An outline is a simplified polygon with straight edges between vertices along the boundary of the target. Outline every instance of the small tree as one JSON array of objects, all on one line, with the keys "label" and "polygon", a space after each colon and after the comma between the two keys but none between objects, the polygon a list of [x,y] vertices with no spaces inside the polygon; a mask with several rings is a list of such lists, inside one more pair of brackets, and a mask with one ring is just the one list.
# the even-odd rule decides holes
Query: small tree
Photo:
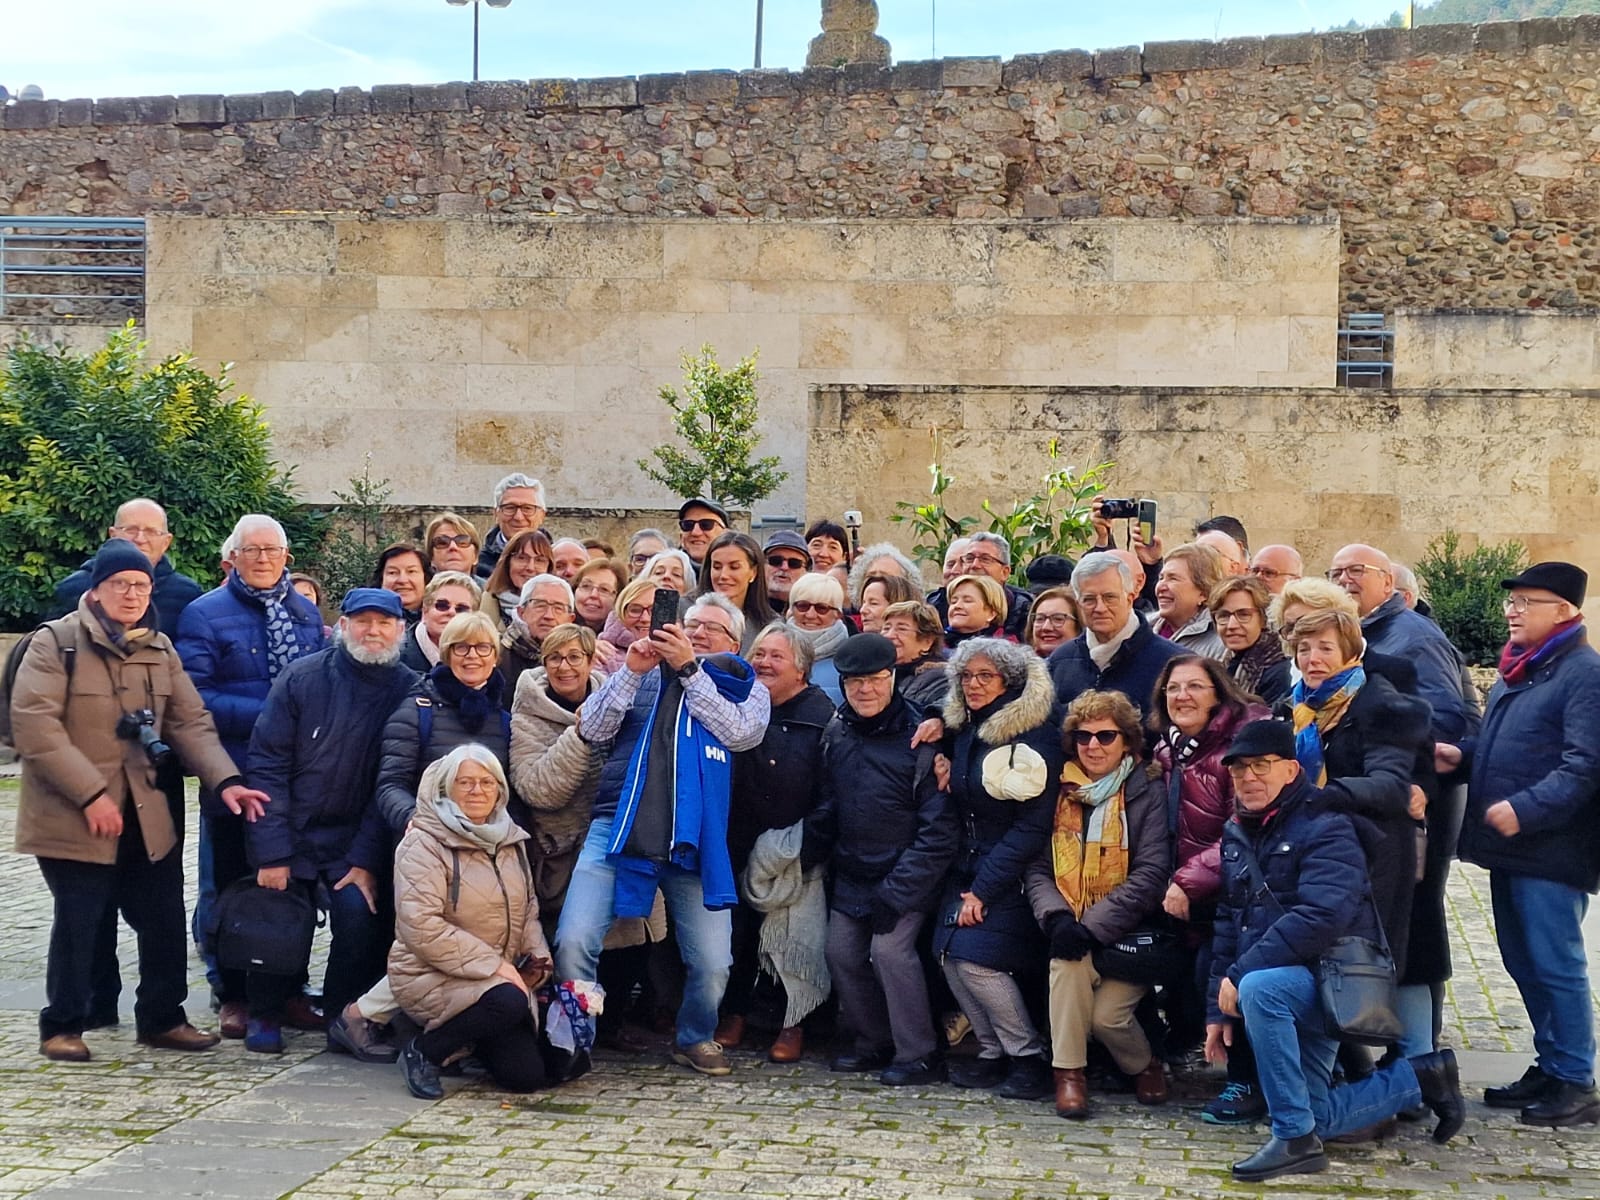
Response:
[{"label": "small tree", "polygon": [[296,508],[291,476],[271,458],[270,433],[260,407],[247,397],[234,394],[227,374],[209,375],[186,354],[145,367],[145,347],[131,321],[91,355],[19,342],[8,349],[0,370],[0,543],[9,551],[0,561],[0,625],[30,625],[49,599],[54,583],[77,567],[103,541],[117,506],[130,498],[151,497],[165,506],[174,540],[170,554],[177,569],[204,581],[214,578],[217,550],[239,516],[253,511],[278,517],[296,541],[315,535]]},{"label": "small tree", "polygon": [[664,443],[651,451],[655,465],[643,458],[636,463],[647,476],[681,498],[701,496],[745,508],[775,491],[788,476],[776,456],[750,459],[761,438],[754,432],[758,411],[756,352],[743,359],[731,371],[720,368],[711,345],[703,345],[698,355],[683,355],[684,394],[667,385],[659,393],[673,413],[673,430],[689,448],[689,453]]},{"label": "small tree", "polygon": [[392,491],[389,479],[371,480],[371,455],[368,451],[361,475],[349,479],[348,491],[333,490],[338,504],[321,515],[326,524],[324,538],[299,564],[319,577],[324,587],[324,594],[330,603],[336,603],[350,588],[364,586],[369,582],[379,551],[385,546],[402,539],[402,534],[389,520],[387,507]]},{"label": "small tree", "polygon": [[1457,532],[1447,531],[1430,543],[1415,568],[1424,585],[1434,619],[1471,665],[1495,665],[1508,635],[1502,605],[1505,594],[1499,581],[1518,575],[1527,563],[1526,548],[1515,540],[1497,545],[1480,545],[1468,553],[1462,550]]}]

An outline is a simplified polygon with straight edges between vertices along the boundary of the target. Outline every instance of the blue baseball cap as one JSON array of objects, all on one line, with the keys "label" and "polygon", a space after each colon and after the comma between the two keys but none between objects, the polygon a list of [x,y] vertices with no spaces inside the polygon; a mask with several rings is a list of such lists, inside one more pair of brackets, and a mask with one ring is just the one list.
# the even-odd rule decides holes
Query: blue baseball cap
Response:
[{"label": "blue baseball cap", "polygon": [[349,590],[342,599],[340,607],[341,613],[347,616],[369,611],[376,611],[398,619],[404,619],[404,610],[399,596],[395,593],[384,589],[367,587],[360,587]]}]

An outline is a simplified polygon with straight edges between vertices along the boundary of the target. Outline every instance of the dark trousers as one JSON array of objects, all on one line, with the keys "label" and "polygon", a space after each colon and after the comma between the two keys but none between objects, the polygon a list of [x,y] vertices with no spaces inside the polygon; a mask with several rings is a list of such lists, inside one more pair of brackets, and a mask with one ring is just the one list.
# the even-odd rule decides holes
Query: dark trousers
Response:
[{"label": "dark trousers", "polygon": [[531,1092],[545,1085],[546,1077],[539,1037],[532,1019],[528,996],[511,983],[500,983],[482,995],[472,1006],[417,1038],[418,1047],[429,1061],[439,1066],[459,1050],[471,1045],[497,1083],[510,1092]]},{"label": "dark trousers", "polygon": [[40,1013],[40,1038],[82,1033],[98,998],[94,990],[108,975],[104,930],[108,912],[113,918],[109,974],[116,975],[114,918],[118,910],[137,936],[139,978],[134,1009],[138,1035],[157,1035],[187,1021],[183,1006],[187,990],[185,925],[181,853],[175,848],[157,863],[149,861],[136,815],[130,807],[124,814],[124,830],[118,844],[116,863],[108,865],[40,857],[39,867],[53,898],[54,909],[46,969],[46,1006]]},{"label": "dark trousers", "polygon": [[929,1057],[941,1049],[916,948],[918,933],[925,920],[923,913],[905,913],[889,933],[875,934],[870,921],[851,917],[835,909],[830,911],[825,955],[839,1005],[840,1022],[854,1038],[856,1053],[873,1054],[892,1045],[896,1062],[906,1062]]},{"label": "dark trousers", "polygon": [[[377,890],[379,911],[375,914],[368,909],[364,895],[353,884],[336,891],[332,887],[333,880],[292,880],[290,886],[300,890],[327,914],[331,940],[323,988],[323,1007],[330,1016],[339,1012],[385,975],[388,951],[393,939],[393,920],[388,890],[380,879]],[[301,989],[305,973],[293,976],[249,972],[245,988],[252,1018],[280,1018],[289,999]]]}]

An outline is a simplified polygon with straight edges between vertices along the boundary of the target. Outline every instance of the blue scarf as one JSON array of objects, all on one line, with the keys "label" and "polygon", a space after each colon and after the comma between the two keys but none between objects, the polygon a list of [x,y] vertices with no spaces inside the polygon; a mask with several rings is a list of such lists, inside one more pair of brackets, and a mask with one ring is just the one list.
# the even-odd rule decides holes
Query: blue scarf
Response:
[{"label": "blue scarf", "polygon": [[1310,782],[1319,787],[1326,783],[1322,730],[1333,728],[1365,682],[1366,675],[1359,662],[1330,677],[1313,691],[1308,691],[1303,679],[1296,681],[1292,694],[1296,749],[1296,757]]},{"label": "blue scarf", "polygon": [[285,571],[274,586],[266,589],[249,586],[236,572],[232,577],[245,594],[263,606],[267,619],[266,632],[269,679],[275,680],[282,670],[296,659],[298,647],[292,619],[284,602],[291,586],[289,573]]}]

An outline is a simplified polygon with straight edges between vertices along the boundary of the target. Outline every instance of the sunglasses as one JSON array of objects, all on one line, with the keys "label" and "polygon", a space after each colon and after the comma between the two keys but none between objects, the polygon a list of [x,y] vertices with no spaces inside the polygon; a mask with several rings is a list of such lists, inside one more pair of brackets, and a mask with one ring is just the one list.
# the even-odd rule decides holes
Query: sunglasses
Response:
[{"label": "sunglasses", "polygon": [[431,548],[438,550],[452,546],[467,547],[473,545],[473,540],[471,536],[466,534],[458,534],[456,535],[436,535],[431,542]]},{"label": "sunglasses", "polygon": [[1081,729],[1075,729],[1072,734],[1075,745],[1085,747],[1092,743],[1097,743],[1102,746],[1110,746],[1123,734],[1118,730],[1103,730],[1093,731]]},{"label": "sunglasses", "polygon": [[798,613],[806,613],[815,612],[822,614],[838,611],[837,607],[825,603],[805,601],[796,601],[791,603],[791,608]]},{"label": "sunglasses", "polygon": [[465,604],[456,604],[444,599],[437,599],[432,603],[433,611],[441,614],[451,612],[458,615],[474,611],[473,605]]},{"label": "sunglasses", "polygon": [[681,532],[687,532],[697,529],[702,532],[710,532],[718,528],[723,527],[723,523],[719,518],[680,519],[678,523]]},{"label": "sunglasses", "polygon": [[767,556],[766,562],[769,566],[775,568],[785,568],[795,570],[804,569],[807,565],[804,559],[787,557],[779,555]]}]

